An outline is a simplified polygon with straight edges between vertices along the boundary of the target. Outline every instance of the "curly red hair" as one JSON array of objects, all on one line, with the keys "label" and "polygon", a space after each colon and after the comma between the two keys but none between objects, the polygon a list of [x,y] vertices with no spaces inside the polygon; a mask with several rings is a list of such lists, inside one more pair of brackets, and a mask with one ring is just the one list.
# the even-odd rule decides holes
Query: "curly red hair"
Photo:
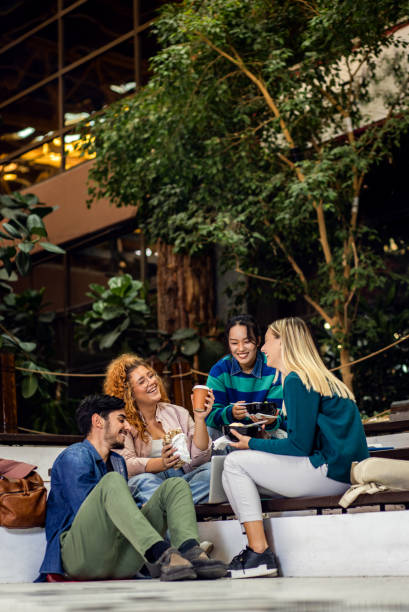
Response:
[{"label": "curly red hair", "polygon": [[104,393],[122,399],[125,403],[125,411],[128,422],[136,428],[141,438],[146,441],[148,436],[147,431],[146,424],[139,410],[136,402],[133,396],[132,389],[129,383],[129,378],[132,372],[141,365],[156,374],[161,395],[161,401],[168,402],[169,400],[162,380],[153,368],[143,359],[134,354],[127,353],[122,355],[111,361],[107,368],[103,386]]}]

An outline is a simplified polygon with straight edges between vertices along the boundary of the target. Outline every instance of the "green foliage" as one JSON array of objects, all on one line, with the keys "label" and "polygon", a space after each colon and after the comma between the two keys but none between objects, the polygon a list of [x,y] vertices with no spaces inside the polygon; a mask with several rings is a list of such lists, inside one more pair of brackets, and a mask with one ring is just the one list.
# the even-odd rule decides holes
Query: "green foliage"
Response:
[{"label": "green foliage", "polygon": [[107,288],[96,284],[90,284],[90,292],[86,294],[93,300],[91,307],[88,311],[75,317],[76,333],[81,349],[93,352],[98,350],[120,352],[132,351],[143,357],[154,355],[169,366],[177,357],[186,357],[190,359],[198,353],[199,359],[208,360],[210,354],[220,356],[222,348],[218,342],[200,336],[197,330],[184,328],[170,334],[153,328],[153,324],[149,308],[146,302],[146,292],[142,283],[134,279],[128,274],[109,279]]},{"label": "green foliage", "polygon": [[[46,348],[52,346],[52,333],[49,324],[54,320],[54,312],[42,313],[42,303],[44,290],[29,290],[19,294],[14,293],[8,283],[17,280],[19,276],[27,275],[31,269],[31,254],[38,242],[45,249],[57,253],[64,253],[63,249],[47,242],[41,242],[42,238],[48,238],[43,219],[56,208],[42,204],[34,194],[22,194],[17,192],[10,195],[0,195],[0,219],[2,230],[0,234],[0,293],[4,293],[0,309],[0,323],[2,327],[0,338],[0,349],[15,353],[18,365],[25,368],[42,369],[47,368],[41,365],[49,352]],[[25,399],[34,395],[39,387],[39,375],[24,372],[22,380],[22,394]],[[54,382],[54,377],[40,375],[44,384]]]},{"label": "green foliage", "polygon": [[56,387],[55,396],[51,397],[49,393],[48,394],[41,383],[35,395],[21,401],[19,420],[19,426],[41,432],[70,435],[68,434],[78,434],[78,431],[75,420],[75,410],[78,405],[78,399],[67,399],[65,396],[65,388],[62,387],[62,383],[57,382]]},{"label": "green foliage", "polygon": [[[46,357],[49,352],[52,345],[53,337],[52,329],[50,325],[54,319],[55,315],[53,312],[41,312],[45,305],[43,302],[44,288],[39,291],[35,290],[27,290],[19,294],[11,292],[4,296],[2,303],[0,305],[0,316],[5,326],[14,336],[17,336],[24,345],[23,349],[27,351],[34,350],[37,341],[40,346],[39,350],[42,356]],[[4,345],[12,349],[17,345],[11,336],[3,333],[2,338]],[[37,339],[35,343],[33,339]]]},{"label": "green foliage", "polygon": [[[391,275],[382,291],[369,298],[363,299],[361,305],[352,341],[362,355],[370,354],[388,345],[409,333],[409,285],[408,280]],[[403,400],[409,398],[409,340],[401,343],[361,364],[354,366],[356,375],[354,388],[361,411],[368,415],[388,409],[393,401]]]},{"label": "green foliage", "polygon": [[56,253],[62,254],[66,251],[57,246],[41,240],[47,237],[47,232],[44,224],[43,218],[52,212],[56,207],[48,206],[40,202],[34,194],[23,194],[16,192],[10,195],[0,195],[0,222],[2,222],[0,234],[0,288],[10,290],[9,282],[17,281],[18,276],[26,276],[31,271],[31,253],[38,242],[46,250]]},{"label": "green foliage", "polygon": [[[84,149],[98,154],[91,170],[90,199],[106,196],[118,206],[137,206],[137,221],[150,240],[162,239],[180,251],[197,254],[215,244],[221,245],[230,264],[236,259],[246,271],[274,278],[269,288],[272,297],[289,300],[301,295],[316,312],[333,322],[338,340],[349,346],[361,292],[382,287],[386,278],[383,258],[373,246],[374,230],[366,226],[359,209],[361,192],[368,171],[390,155],[409,128],[408,67],[407,44],[389,29],[407,16],[407,2],[386,0],[299,2],[292,0],[187,0],[165,6],[155,28],[162,49],[152,61],[153,78],[138,95],[110,107],[95,123]],[[372,105],[383,108],[383,123],[373,122]],[[268,253],[262,262],[253,255],[263,251]],[[266,259],[273,272],[263,270]]]},{"label": "green foliage", "polygon": [[132,350],[139,353],[146,348],[146,330],[149,317],[149,308],[146,303],[144,286],[140,281],[134,280],[127,274],[109,279],[107,287],[96,284],[90,284],[90,292],[86,294],[93,299],[92,308],[81,315],[76,315],[75,320],[81,350],[95,351],[121,347],[121,351]]},{"label": "green foliage", "polygon": [[32,400],[37,407],[42,402],[52,402],[56,379],[52,375],[34,373],[26,370],[48,370],[53,348],[54,336],[51,325],[56,315],[52,312],[43,312],[43,298],[44,290],[27,290],[19,294],[14,292],[9,283],[17,281],[19,277],[27,275],[31,271],[33,250],[38,245],[48,251],[58,254],[64,254],[64,249],[45,241],[47,234],[43,219],[57,208],[41,203],[34,194],[22,194],[17,192],[10,195],[0,195],[0,291],[2,298],[0,305],[0,350],[14,353],[16,357],[16,365],[24,370],[18,370],[17,383],[17,390],[23,401]]},{"label": "green foliage", "polygon": [[4,331],[0,336],[1,350],[14,353],[16,357],[16,366],[26,369],[18,372],[17,382],[19,392],[24,400],[36,396],[37,402],[41,396],[50,401],[56,378],[48,374],[38,374],[24,370],[49,370],[48,364],[53,353],[54,333],[51,325],[56,315],[52,312],[43,312],[44,305],[43,300],[44,289],[39,291],[27,290],[19,294],[12,292],[5,295],[0,306],[0,321]]},{"label": "green foliage", "polygon": [[191,360],[193,356],[198,355],[199,367],[207,371],[224,353],[224,348],[222,344],[216,340],[201,336],[197,330],[190,328],[182,328],[177,330],[172,335],[158,330],[149,340],[149,349],[153,353],[163,362],[168,366],[179,357],[187,358]]},{"label": "green foliage", "polygon": [[[382,291],[376,291],[373,295],[362,297],[356,322],[351,339],[354,358],[367,356],[391,344],[395,341],[409,334],[409,284],[406,278],[395,274],[391,274]],[[354,391],[362,416],[366,417],[388,409],[393,401],[403,400],[409,397],[409,340],[399,344],[354,366]],[[330,368],[338,366],[337,339],[328,331],[323,330],[322,323],[316,322],[316,337],[319,342],[326,365]]]}]

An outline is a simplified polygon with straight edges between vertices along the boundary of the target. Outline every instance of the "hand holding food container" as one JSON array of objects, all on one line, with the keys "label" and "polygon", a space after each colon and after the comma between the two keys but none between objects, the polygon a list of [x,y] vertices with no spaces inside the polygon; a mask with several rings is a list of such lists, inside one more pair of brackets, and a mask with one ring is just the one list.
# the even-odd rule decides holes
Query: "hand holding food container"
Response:
[{"label": "hand holding food container", "polygon": [[214,402],[214,397],[213,390],[208,387],[204,385],[194,385],[191,397],[193,407],[194,417],[199,417],[204,419],[210,412],[213,406]]},{"label": "hand holding food container", "polygon": [[248,413],[245,401],[244,400],[240,400],[233,405],[232,410],[232,414],[235,419],[240,421],[249,416]]},{"label": "hand holding food container", "polygon": [[275,402],[267,400],[262,402],[252,402],[238,401],[233,405],[232,412],[234,419],[240,421],[245,418],[249,418],[254,422],[262,421],[267,424],[271,424],[276,420],[278,413],[278,409]]},{"label": "hand holding food container", "polygon": [[249,418],[255,423],[262,422],[266,425],[270,425],[274,423],[278,417],[279,411],[277,407],[275,402],[267,400],[263,402],[253,402],[246,404]]},{"label": "hand holding food container", "polygon": [[224,435],[232,441],[229,444],[230,446],[239,450],[249,449],[249,442],[252,436],[250,432],[252,428],[259,428],[259,424],[254,423],[250,425],[244,425],[241,423],[232,423],[232,424],[223,426]]},{"label": "hand holding food container", "polygon": [[169,469],[172,468],[177,469],[181,467],[186,463],[190,463],[191,459],[187,444],[186,436],[182,431],[182,429],[175,429],[165,433],[163,440],[162,455],[162,462],[165,469]]}]

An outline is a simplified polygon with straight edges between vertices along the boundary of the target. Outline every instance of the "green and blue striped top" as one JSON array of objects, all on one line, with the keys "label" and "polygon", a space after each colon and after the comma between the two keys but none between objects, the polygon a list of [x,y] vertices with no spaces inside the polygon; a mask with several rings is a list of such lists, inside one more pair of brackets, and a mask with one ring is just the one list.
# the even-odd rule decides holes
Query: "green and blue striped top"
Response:
[{"label": "green and blue striped top", "polygon": [[[232,410],[233,405],[238,401],[242,400],[246,402],[262,402],[268,400],[273,400],[281,411],[283,394],[280,375],[276,375],[276,369],[267,366],[265,355],[258,350],[255,364],[251,373],[247,374],[242,371],[237,360],[230,354],[218,361],[211,369],[206,384],[214,391],[215,401],[211,412],[206,419],[207,425],[220,430],[223,424],[228,424],[234,421]],[[276,421],[275,428],[280,426],[281,416]]]}]

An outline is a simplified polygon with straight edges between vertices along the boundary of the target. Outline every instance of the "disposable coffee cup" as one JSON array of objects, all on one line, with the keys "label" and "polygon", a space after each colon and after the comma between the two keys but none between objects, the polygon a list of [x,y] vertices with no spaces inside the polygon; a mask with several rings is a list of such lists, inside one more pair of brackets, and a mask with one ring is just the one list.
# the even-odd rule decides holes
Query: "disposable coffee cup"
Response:
[{"label": "disposable coffee cup", "polygon": [[200,412],[206,410],[205,403],[207,395],[210,390],[208,386],[202,385],[195,385],[193,388],[193,410]]}]

